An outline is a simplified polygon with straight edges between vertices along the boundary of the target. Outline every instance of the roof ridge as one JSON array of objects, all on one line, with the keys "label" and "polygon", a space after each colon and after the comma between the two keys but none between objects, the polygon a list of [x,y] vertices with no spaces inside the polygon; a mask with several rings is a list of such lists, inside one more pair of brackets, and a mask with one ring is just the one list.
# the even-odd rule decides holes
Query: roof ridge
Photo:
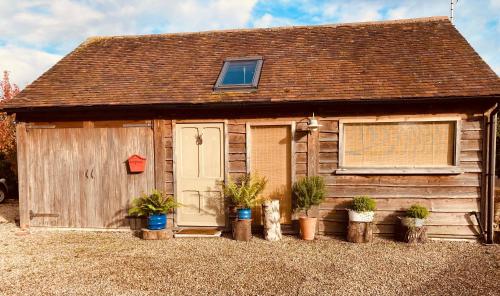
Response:
[{"label": "roof ridge", "polygon": [[111,39],[145,38],[152,37],[162,37],[177,36],[203,34],[224,33],[236,32],[263,31],[273,31],[297,29],[318,28],[326,27],[331,28],[346,26],[356,26],[377,25],[400,24],[419,23],[443,21],[449,21],[448,16],[433,16],[431,17],[425,17],[404,19],[371,21],[359,22],[350,22],[333,24],[311,25],[283,26],[264,28],[250,28],[228,29],[208,30],[204,31],[182,32],[169,33],[149,34],[125,35],[99,36],[94,36],[87,38],[84,42],[84,44],[88,44],[97,41]]}]

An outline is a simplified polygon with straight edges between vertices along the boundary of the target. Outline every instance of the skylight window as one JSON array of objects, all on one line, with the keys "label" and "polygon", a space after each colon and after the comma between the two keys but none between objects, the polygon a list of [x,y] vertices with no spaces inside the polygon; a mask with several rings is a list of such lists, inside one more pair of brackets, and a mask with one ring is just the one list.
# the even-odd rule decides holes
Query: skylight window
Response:
[{"label": "skylight window", "polygon": [[262,57],[252,57],[250,58],[242,58],[226,59],[223,66],[215,87],[215,89],[227,89],[250,88],[256,88],[259,80],[260,72],[262,65]]}]

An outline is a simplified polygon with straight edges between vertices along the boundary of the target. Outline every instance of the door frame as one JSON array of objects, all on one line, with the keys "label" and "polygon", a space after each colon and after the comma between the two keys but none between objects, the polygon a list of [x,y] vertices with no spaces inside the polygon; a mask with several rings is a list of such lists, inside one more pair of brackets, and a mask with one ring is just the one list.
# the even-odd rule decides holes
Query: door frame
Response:
[{"label": "door frame", "polygon": [[[186,124],[195,124],[218,123],[222,124],[223,128],[223,145],[224,153],[223,151],[224,161],[223,160],[224,175],[223,173],[224,179],[223,181],[226,186],[228,181],[229,171],[229,148],[228,125],[228,120],[183,120],[172,120],[172,145],[173,155],[172,159],[173,173],[173,186],[174,198],[177,202],[177,194],[178,190],[177,181],[178,172],[177,164],[178,150],[176,137],[177,125]],[[224,197],[224,217],[225,225],[219,226],[215,228],[222,229],[227,228],[227,206]],[[173,227],[175,228],[179,227],[178,224],[177,211],[175,211],[173,215]],[[204,227],[204,226],[191,226],[197,228]],[[181,226],[185,228],[189,228],[190,226]],[[214,228],[214,226],[206,226],[207,227]]]},{"label": "door frame", "polygon": [[[296,130],[296,121],[267,121],[265,122],[246,122],[246,147],[245,145],[246,152],[246,172],[251,174],[251,143],[252,145],[251,129],[252,127],[281,126],[289,126],[291,134],[290,152],[291,154],[290,158],[291,172],[291,181],[292,187],[296,180]],[[292,221],[293,219],[293,210],[292,212]]]}]

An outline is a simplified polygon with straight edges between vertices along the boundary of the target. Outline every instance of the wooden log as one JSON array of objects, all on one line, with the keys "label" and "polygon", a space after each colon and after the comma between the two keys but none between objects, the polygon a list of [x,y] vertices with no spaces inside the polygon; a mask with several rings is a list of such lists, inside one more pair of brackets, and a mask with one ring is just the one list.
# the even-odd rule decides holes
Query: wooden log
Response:
[{"label": "wooden log", "polygon": [[282,239],[281,227],[280,222],[280,209],[279,200],[270,200],[265,202],[262,206],[262,210],[264,214],[263,216],[264,236],[266,240],[271,241],[277,241]]},{"label": "wooden log", "polygon": [[147,218],[145,217],[128,217],[130,228],[132,230],[138,231],[143,229],[147,227]]},{"label": "wooden log", "polygon": [[372,242],[373,238],[373,223],[371,222],[355,222],[349,221],[347,237],[348,242],[361,243],[365,243]]},{"label": "wooden log", "polygon": [[408,243],[425,243],[427,240],[427,228],[426,226],[418,227],[410,227],[406,226],[401,223],[400,222],[399,227],[398,235],[400,241]]},{"label": "wooden log", "polygon": [[233,238],[238,241],[250,241],[252,237],[251,228],[252,219],[244,219],[242,220],[236,220],[232,222],[233,226]]},{"label": "wooden log", "polygon": [[145,240],[162,240],[169,239],[173,237],[173,234],[172,230],[168,229],[156,230],[151,230],[144,228],[142,230],[142,238]]},{"label": "wooden log", "polygon": [[229,223],[225,224],[228,225],[228,230],[232,232],[233,226],[233,221],[237,220],[237,207],[233,205],[229,205],[228,208],[228,213],[227,218]]}]

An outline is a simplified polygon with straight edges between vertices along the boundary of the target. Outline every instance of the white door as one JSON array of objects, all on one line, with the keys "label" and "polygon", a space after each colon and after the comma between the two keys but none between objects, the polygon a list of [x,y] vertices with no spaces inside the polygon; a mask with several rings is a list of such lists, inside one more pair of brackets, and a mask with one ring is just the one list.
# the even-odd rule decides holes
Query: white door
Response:
[{"label": "white door", "polygon": [[178,208],[176,217],[178,226],[224,226],[225,222],[224,213],[224,203],[221,184],[224,180],[224,136],[222,123],[201,123],[199,124],[176,124],[175,132],[176,174],[176,200],[183,205]]}]

